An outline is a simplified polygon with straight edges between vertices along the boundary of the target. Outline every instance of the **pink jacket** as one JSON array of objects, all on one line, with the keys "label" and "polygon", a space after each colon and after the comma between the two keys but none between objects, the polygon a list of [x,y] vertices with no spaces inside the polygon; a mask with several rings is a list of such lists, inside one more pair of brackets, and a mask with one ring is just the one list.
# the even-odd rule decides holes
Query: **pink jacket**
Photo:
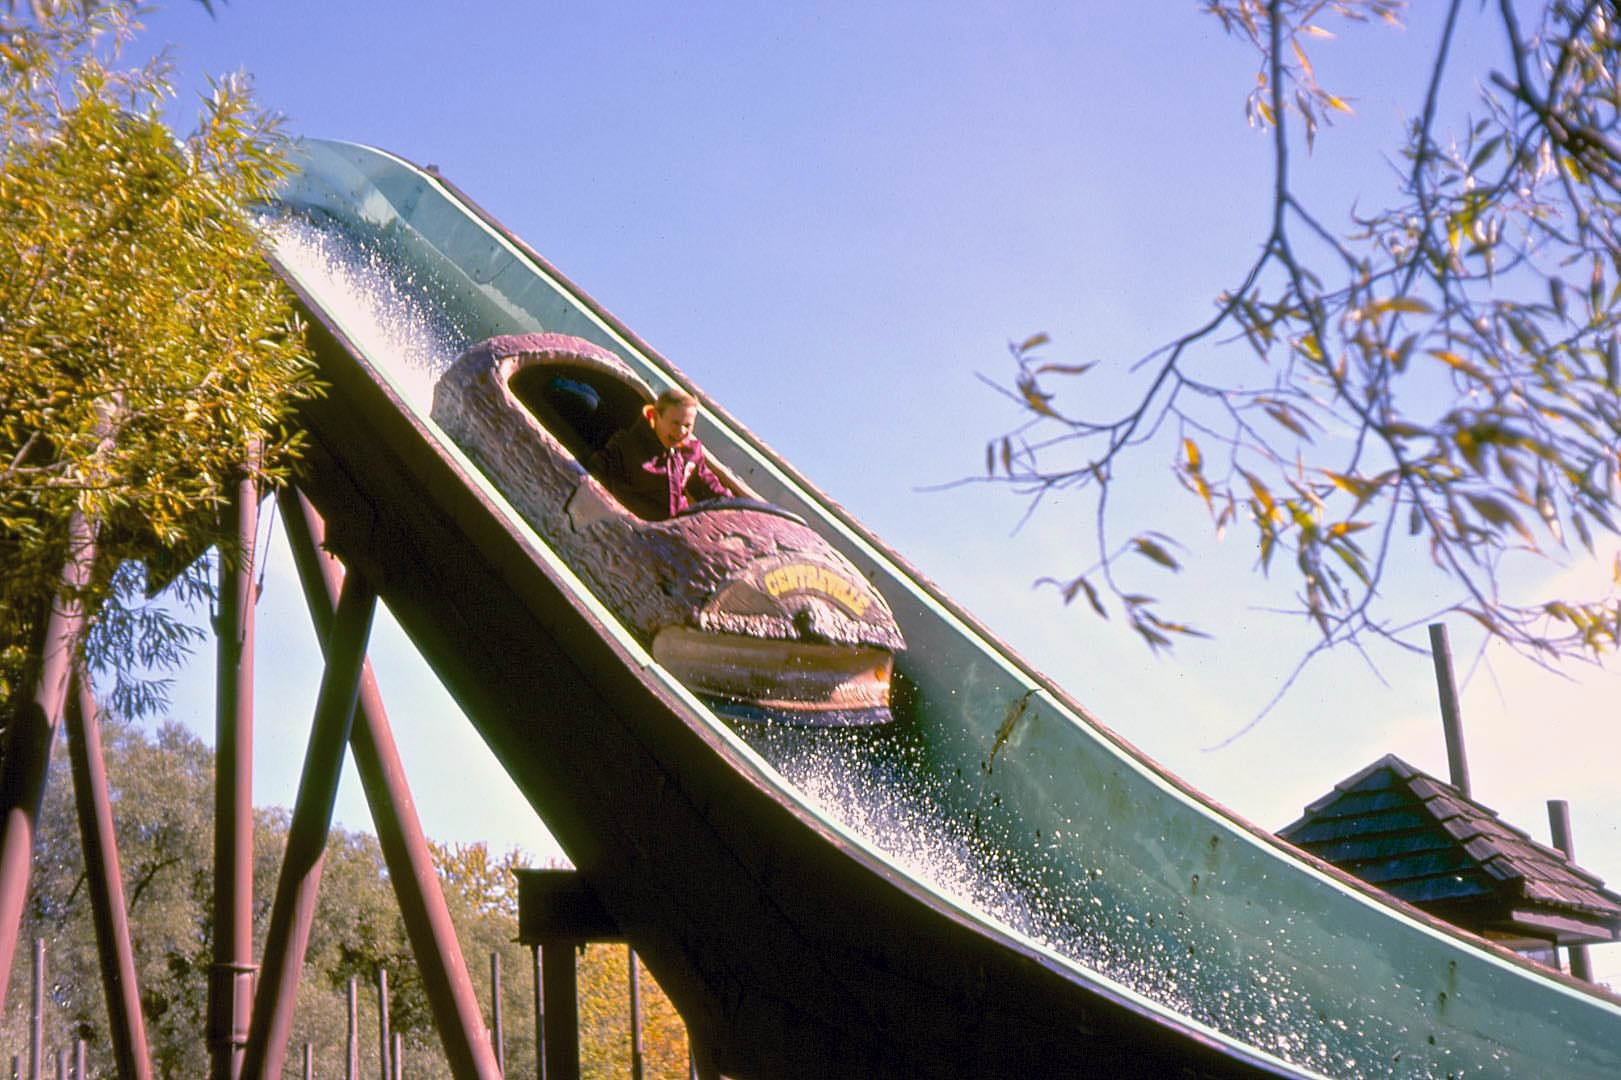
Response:
[{"label": "pink jacket", "polygon": [[654,521],[665,520],[696,502],[733,495],[706,462],[703,448],[695,436],[671,449],[665,449],[648,423],[640,420],[617,433],[586,463],[589,471],[628,509],[644,519]]}]

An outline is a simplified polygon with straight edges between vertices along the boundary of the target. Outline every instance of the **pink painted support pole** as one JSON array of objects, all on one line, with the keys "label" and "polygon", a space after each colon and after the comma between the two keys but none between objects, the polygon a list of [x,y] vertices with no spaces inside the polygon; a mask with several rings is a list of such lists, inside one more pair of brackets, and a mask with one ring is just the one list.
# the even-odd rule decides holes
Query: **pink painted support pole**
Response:
[{"label": "pink painted support pole", "polygon": [[359,575],[351,574],[345,581],[328,646],[328,660],[322,678],[299,790],[289,827],[288,840],[265,941],[262,975],[257,990],[241,1075],[252,1080],[267,1080],[282,1076],[297,989],[311,931],[328,835],[377,595]]},{"label": "pink painted support pole", "polygon": [[213,915],[216,952],[210,967],[206,1022],[212,1080],[236,1080],[240,1072],[247,1039],[255,969],[252,956],[253,846],[252,774],[254,629],[254,573],[258,520],[258,491],[251,476],[241,476],[222,524],[233,529],[237,542],[237,558],[220,557],[217,638],[214,877],[215,887]]},{"label": "pink painted support pole", "polygon": [[[430,850],[421,826],[369,661],[362,666],[358,708],[350,735],[350,746],[434,1017],[446,1056],[456,1077],[495,1080],[503,1074],[487,1035],[475,989],[467,969],[443,895]],[[280,501],[283,520],[312,617],[323,643],[331,633],[332,613],[343,579],[341,563],[321,551],[325,527],[317,512],[300,493],[290,493]]]},{"label": "pink painted support pole", "polygon": [[66,709],[66,724],[81,838],[115,1061],[121,1080],[149,1080],[152,1074],[129,929],[96,704],[83,673],[74,673]]},{"label": "pink painted support pole", "polygon": [[40,668],[31,697],[8,723],[0,766],[0,1010],[3,1014],[31,873],[35,826],[44,795],[52,746],[65,702],[72,663],[79,646],[85,619],[79,595],[89,582],[96,551],[95,531],[77,512],[69,523],[69,553],[62,572],[61,587],[51,607],[43,635]]}]

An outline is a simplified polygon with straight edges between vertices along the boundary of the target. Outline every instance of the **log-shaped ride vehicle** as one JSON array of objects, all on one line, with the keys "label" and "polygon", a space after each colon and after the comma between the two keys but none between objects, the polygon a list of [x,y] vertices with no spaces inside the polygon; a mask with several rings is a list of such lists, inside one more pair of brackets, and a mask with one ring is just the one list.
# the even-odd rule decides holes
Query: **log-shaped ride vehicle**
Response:
[{"label": "log-shaped ride vehicle", "polygon": [[431,416],[660,663],[715,709],[735,719],[805,725],[858,726],[890,721],[892,657],[904,644],[887,603],[854,567],[796,514],[759,500],[738,477],[711,463],[736,497],[699,502],[666,521],[645,521],[616,500],[584,464],[620,429],[640,419],[654,392],[614,353],[575,336],[541,333],[493,337],[469,348],[438,381]]}]

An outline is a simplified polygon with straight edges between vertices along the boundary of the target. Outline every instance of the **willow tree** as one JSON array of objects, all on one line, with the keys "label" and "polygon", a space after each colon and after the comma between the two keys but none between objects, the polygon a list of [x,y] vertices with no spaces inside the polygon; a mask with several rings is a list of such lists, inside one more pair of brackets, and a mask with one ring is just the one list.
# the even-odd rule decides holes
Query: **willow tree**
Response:
[{"label": "willow tree", "polygon": [[[1163,454],[1178,484],[1217,527],[1253,541],[1258,569],[1293,583],[1294,612],[1314,625],[1318,649],[1378,637],[1393,640],[1443,612],[1411,612],[1391,577],[1410,567],[1409,548],[1443,574],[1453,593],[1442,609],[1471,617],[1489,636],[1546,659],[1602,654],[1621,639],[1621,611],[1613,594],[1549,597],[1523,591],[1518,554],[1604,555],[1616,526],[1621,444],[1621,396],[1617,392],[1621,326],[1621,32],[1613,2],[1550,0],[1528,25],[1514,0],[1445,5],[1422,98],[1413,102],[1403,145],[1390,151],[1395,195],[1384,206],[1324,210],[1299,191],[1291,165],[1352,105],[1318,79],[1311,60],[1352,22],[1397,23],[1405,13],[1401,0],[1205,0],[1206,13],[1255,50],[1259,64],[1245,107],[1251,122],[1269,133],[1274,185],[1257,258],[1238,268],[1206,322],[1118,367],[1062,354],[1041,334],[1012,347],[1016,367],[1002,388],[1023,409],[1023,422],[987,445],[986,475],[1039,501],[1060,489],[1090,492],[1096,515],[1096,562],[1048,578],[1066,597],[1123,620],[1156,649],[1193,630],[1146,593],[1141,575],[1180,567],[1179,541],[1151,520],[1120,518],[1109,497],[1128,459]],[[1120,411],[1098,416],[1070,403],[1102,376],[1138,380]],[[1497,63],[1462,69],[1455,60],[1463,34],[1475,45],[1488,40]],[[1445,102],[1478,85],[1472,115],[1453,121]]]},{"label": "willow tree", "polygon": [[[115,672],[120,705],[138,710],[156,699],[146,672],[172,659],[196,633],[147,599],[150,588],[173,580],[182,591],[207,589],[207,574],[193,559],[223,537],[218,513],[244,466],[268,480],[279,475],[297,441],[282,426],[290,402],[311,392],[311,370],[289,301],[264,264],[248,208],[269,195],[287,168],[275,119],[257,108],[243,79],[214,82],[194,130],[181,137],[166,124],[162,110],[173,95],[166,58],[120,69],[120,52],[136,29],[133,0],[37,0],[0,11],[0,521],[0,704],[13,705],[34,679],[43,624],[52,604],[75,598],[90,618],[78,647],[93,666]],[[62,576],[74,528],[95,540],[96,558],[65,598]]]}]

